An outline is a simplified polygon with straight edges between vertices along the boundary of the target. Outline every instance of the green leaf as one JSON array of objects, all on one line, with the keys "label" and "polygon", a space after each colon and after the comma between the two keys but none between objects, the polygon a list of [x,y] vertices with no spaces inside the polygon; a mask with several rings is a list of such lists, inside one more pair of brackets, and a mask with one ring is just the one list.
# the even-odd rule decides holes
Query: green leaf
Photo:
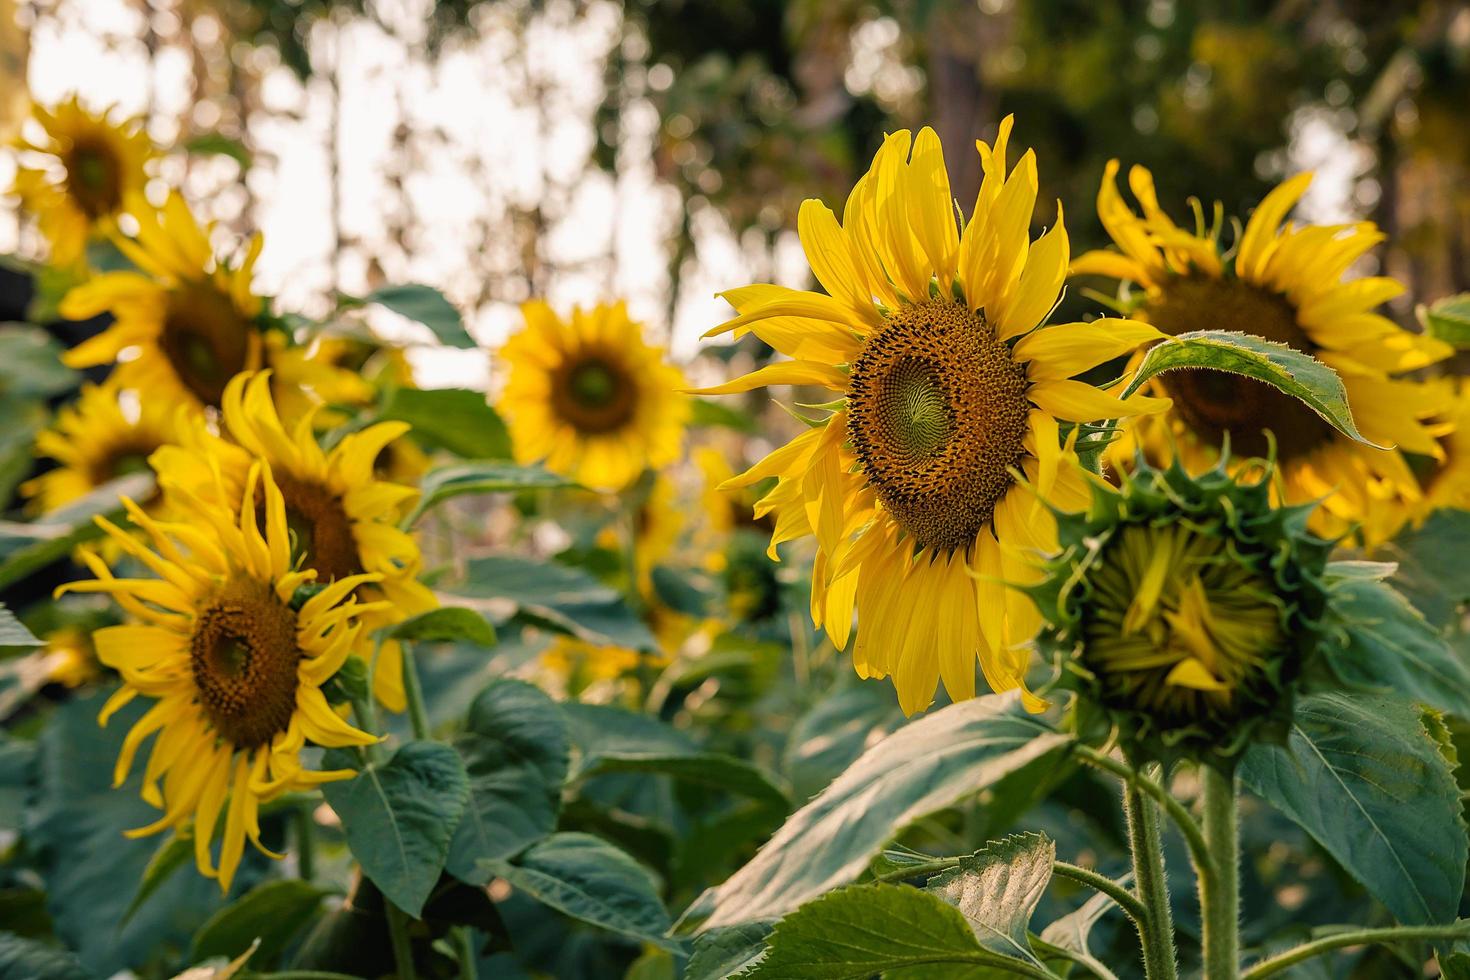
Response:
[{"label": "green leaf", "polygon": [[0,647],[9,647],[32,648],[43,646],[43,642],[34,636],[4,604],[0,602]]},{"label": "green leaf", "polygon": [[1470,600],[1470,573],[1467,569],[1465,555],[1470,552],[1470,510],[1442,509],[1432,514],[1421,527],[1406,529],[1381,550],[1384,556],[1399,563],[1392,582],[1430,622],[1441,629],[1460,629],[1460,607]]},{"label": "green leaf", "polygon": [[38,398],[50,398],[75,389],[81,381],[81,375],[61,363],[63,348],[44,329],[26,324],[0,324],[0,393]]},{"label": "green leaf", "polygon": [[407,523],[412,524],[427,511],[441,502],[461,495],[532,490],[572,488],[578,486],[574,482],[537,466],[521,466],[513,463],[497,461],[487,461],[451,465],[434,469],[425,475],[420,485],[421,493],[419,502]]},{"label": "green leaf", "polygon": [[1009,837],[989,844],[979,851],[962,859],[958,866],[929,880],[925,889],[957,907],[964,914],[981,946],[1003,955],[1027,960],[1040,966],[1028,942],[1029,921],[1050,879],[1056,854],[1056,844],[1044,835],[1029,833]]},{"label": "green leaf", "polygon": [[249,170],[253,162],[253,156],[242,141],[219,132],[215,131],[202,133],[191,137],[183,142],[183,148],[187,153],[198,155],[226,156],[236,161],[243,173]]},{"label": "green leaf", "polygon": [[1287,746],[1257,745],[1247,753],[1241,771],[1242,784],[1298,823],[1403,924],[1450,922],[1455,917],[1465,878],[1467,844],[1458,789],[1449,762],[1425,732],[1419,709],[1409,702],[1386,698],[1323,694],[1301,700]]},{"label": "green leaf", "polygon": [[443,345],[464,349],[473,349],[477,345],[465,329],[460,313],[438,289],[422,284],[383,286],[363,298],[362,302],[381,305],[407,318],[427,326]]},{"label": "green leaf", "polygon": [[457,388],[423,389],[398,387],[389,391],[379,412],[381,419],[408,422],[413,428],[413,434],[427,443],[468,459],[507,459],[511,452],[508,432],[499,414],[489,405],[483,392]]},{"label": "green leaf", "polygon": [[496,634],[493,626],[479,613],[471,609],[450,606],[438,608],[411,618],[393,628],[389,635],[395,639],[414,642],[440,642],[463,641],[482,647],[493,647],[496,642]]},{"label": "green leaf", "polygon": [[580,569],[510,553],[497,553],[468,561],[465,581],[442,591],[454,601],[471,606],[474,599],[504,599],[517,605],[521,619],[595,643],[644,650],[656,649],[657,643],[646,625],[616,591]]},{"label": "green leaf", "polygon": [[720,980],[741,975],[765,954],[767,939],[772,931],[772,922],[761,921],[708,931],[696,937],[685,973],[685,980]]},{"label": "green leaf", "polygon": [[954,704],[912,722],[869,749],[824,791],[790,818],[756,856],[723,884],[706,892],[685,915],[680,927],[702,930],[780,916],[806,901],[854,879],[885,844],[912,822],[997,783],[1002,777],[1041,757],[1062,755],[1072,738],[1024,711],[1015,695],[990,695]]},{"label": "green leaf", "polygon": [[193,842],[191,838],[174,834],[168,837],[156,850],[145,869],[135,894],[123,917],[123,922],[127,922],[174,873],[193,860]]},{"label": "green leaf", "polygon": [[93,980],[93,974],[82,966],[70,952],[30,939],[0,931],[0,980]]},{"label": "green leaf", "polygon": [[305,881],[286,879],[262,883],[210,918],[195,935],[191,958],[195,962],[215,956],[230,958],[240,955],[258,938],[261,943],[250,960],[253,969],[259,970],[274,965],[296,935],[306,928],[321,910],[322,900],[329,893]]},{"label": "green leaf", "polygon": [[1302,402],[1349,438],[1367,445],[1375,445],[1358,431],[1352,417],[1344,386],[1334,370],[1311,356],[1285,345],[1247,334],[1225,331],[1195,331],[1180,334],[1160,343],[1148,350],[1136,373],[1120,395],[1126,398],[1159,374],[1177,369],[1209,369],[1242,375],[1270,385]]},{"label": "green leaf", "polygon": [[1470,348],[1470,293],[1462,293],[1445,297],[1428,306],[1420,305],[1415,309],[1418,319],[1428,334],[1460,349]]},{"label": "green leaf", "polygon": [[698,397],[690,399],[691,409],[690,425],[698,427],[722,427],[746,434],[755,434],[758,430],[758,425],[751,413],[734,408],[726,403]]},{"label": "green leaf", "polygon": [[490,878],[481,861],[512,856],[554,831],[560,814],[562,786],[567,776],[569,745],[566,723],[556,703],[532,684],[504,678],[491,684],[476,699],[470,709],[465,732],[456,737],[454,744],[464,761],[471,787],[468,806],[453,838],[447,862],[448,872],[472,884],[484,885]]},{"label": "green leaf", "polygon": [[1016,962],[981,947],[962,912],[927,891],[899,885],[873,884],[841,888],[803,906],[777,923],[770,937],[766,956],[740,977],[744,980],[869,980],[876,975],[895,980],[975,980],[1000,975],[990,968]]},{"label": "green leaf", "polygon": [[705,751],[686,735],[653,718],[609,706],[575,703],[563,705],[580,756],[571,776],[577,781],[608,772],[641,772],[656,773],[778,804],[784,809],[789,805],[789,796],[776,777],[748,761],[724,754]]},{"label": "green leaf", "polygon": [[[418,917],[445,864],[453,834],[464,813],[469,793],[468,777],[458,754],[450,746],[424,741],[412,741],[404,744],[386,764],[369,763],[351,780],[324,784],[325,796],[342,821],[348,845],[364,872],[394,904],[413,917]],[[340,761],[347,753],[332,753]]]},{"label": "green leaf", "polygon": [[868,745],[902,725],[904,717],[889,689],[883,685],[858,681],[825,697],[795,723],[785,753],[783,767],[791,781],[796,798],[807,799],[819,792],[858,758]]},{"label": "green leaf", "polygon": [[1330,564],[1331,598],[1324,622],[1331,636],[1325,647],[1326,657],[1341,681],[1352,686],[1381,693],[1395,693],[1470,719],[1470,668],[1403,595],[1386,583],[1369,578],[1333,576],[1345,563]]},{"label": "green leaf", "polygon": [[484,862],[489,873],[502,878],[539,901],[581,921],[676,952],[682,951],[682,944],[665,936],[671,921],[657,893],[657,882],[650,872],[623,851],[598,838],[582,833],[557,833],[528,849],[513,862],[495,858]]},{"label": "green leaf", "polygon": [[0,522],[0,552],[5,553],[0,565],[0,589],[5,588],[41,569],[68,556],[74,548],[101,537],[103,533],[92,518],[100,514],[119,524],[126,521],[126,514],[119,502],[120,497],[127,496],[135,500],[147,499],[156,485],[152,473],[133,473],[105,484],[75,502],[48,515],[42,520],[30,523]]},{"label": "green leaf", "polygon": [[1044,928],[1040,935],[1041,942],[1051,947],[1066,951],[1086,961],[1092,959],[1089,944],[1091,930],[1104,914],[1117,906],[1114,900],[1106,894],[1100,892],[1092,895],[1082,905],[1072,912],[1055,920]]}]

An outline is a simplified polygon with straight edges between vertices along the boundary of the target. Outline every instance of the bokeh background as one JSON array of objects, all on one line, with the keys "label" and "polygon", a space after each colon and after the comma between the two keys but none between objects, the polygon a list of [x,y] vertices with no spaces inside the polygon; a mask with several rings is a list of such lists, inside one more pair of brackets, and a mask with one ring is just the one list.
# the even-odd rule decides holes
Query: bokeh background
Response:
[{"label": "bokeh background", "polygon": [[[301,313],[326,313],[334,289],[359,294],[385,282],[421,281],[440,287],[464,310],[474,336],[491,347],[518,323],[517,304],[536,294],[562,306],[619,294],[682,359],[698,350],[698,335],[728,313],[715,291],[757,279],[804,285],[805,268],[793,230],[800,200],[818,195],[836,207],[886,131],[929,123],[941,132],[961,201],[979,184],[978,157],[963,150],[1015,111],[1022,143],[1038,147],[1043,187],[1036,223],[1052,221],[1051,198],[1062,200],[1077,248],[1103,244],[1092,204],[1104,162],[1114,156],[1153,168],[1163,200],[1180,209],[1190,194],[1239,214],[1285,174],[1311,168],[1320,175],[1302,209],[1310,220],[1375,219],[1394,244],[1376,259],[1411,287],[1395,314],[1410,319],[1412,304],[1470,288],[1470,3],[1277,0],[1101,3],[1082,0],[627,0],[483,0],[0,0],[0,31],[20,30],[30,55],[0,64],[0,101],[16,101],[22,77],[43,104],[77,92],[85,103],[143,116],[155,141],[190,151],[170,158],[166,172],[225,232],[264,231],[258,288]],[[421,384],[485,384],[491,360],[476,352],[416,350]],[[41,254],[35,232],[8,201],[0,203],[0,253]],[[9,184],[15,160],[0,150],[0,184]]]}]

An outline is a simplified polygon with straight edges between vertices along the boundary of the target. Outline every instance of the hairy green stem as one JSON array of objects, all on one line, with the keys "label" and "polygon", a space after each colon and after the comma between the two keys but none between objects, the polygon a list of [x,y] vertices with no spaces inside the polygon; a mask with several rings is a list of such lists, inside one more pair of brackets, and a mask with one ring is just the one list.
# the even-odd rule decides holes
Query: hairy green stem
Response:
[{"label": "hairy green stem", "polygon": [[1308,942],[1259,962],[1240,974],[1241,980],[1261,980],[1314,957],[1337,949],[1354,946],[1389,943],[1399,941],[1424,941],[1447,940],[1470,937],[1470,922],[1462,921],[1448,925],[1402,926],[1378,928],[1346,928],[1342,931]]},{"label": "hairy green stem", "polygon": [[411,941],[408,930],[409,916],[385,897],[384,904],[391,942],[397,980],[415,980],[416,976],[413,962]]},{"label": "hairy green stem", "polygon": [[1205,877],[1213,875],[1213,863],[1210,858],[1210,851],[1200,827],[1188,810],[1163,786],[1127,765],[1114,759],[1092,747],[1083,745],[1073,749],[1081,760],[1114,775],[1126,784],[1134,785],[1162,807],[1182,834],[1194,860],[1197,873]]},{"label": "hairy green stem", "polygon": [[1146,907],[1134,894],[1114,880],[1089,869],[1063,861],[1056,861],[1053,866],[1054,874],[1058,877],[1067,878],[1092,888],[1108,896],[1135,922],[1141,924],[1147,915]]},{"label": "hairy green stem", "polygon": [[1210,766],[1202,766],[1200,772],[1202,784],[1203,830],[1214,865],[1212,877],[1200,877],[1200,900],[1203,940],[1204,980],[1235,980],[1239,974],[1239,834],[1234,767],[1225,773]]},{"label": "hairy green stem", "polygon": [[1145,914],[1138,922],[1143,952],[1145,975],[1149,980],[1177,980],[1177,961],[1174,947],[1172,918],[1157,810],[1153,800],[1145,796],[1138,780],[1131,780],[1124,787],[1124,806],[1134,873],[1134,887]]},{"label": "hairy green stem", "polygon": [[401,641],[403,682],[410,723],[414,738],[418,740],[428,739],[430,735],[430,727],[417,668],[415,653],[411,642]]},{"label": "hairy green stem", "polygon": [[312,812],[312,804],[307,804],[294,810],[293,819],[297,848],[298,875],[301,880],[310,882],[315,876],[315,825]]}]

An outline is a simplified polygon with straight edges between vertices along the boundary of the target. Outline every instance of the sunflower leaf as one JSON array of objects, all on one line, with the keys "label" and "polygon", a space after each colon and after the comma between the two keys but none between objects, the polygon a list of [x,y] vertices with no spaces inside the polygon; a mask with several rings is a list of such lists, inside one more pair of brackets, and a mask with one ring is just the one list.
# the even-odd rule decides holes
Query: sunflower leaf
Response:
[{"label": "sunflower leaf", "polygon": [[1050,878],[1056,853],[1055,843],[1041,833],[1017,834],[991,843],[972,855],[962,858],[959,865],[929,880],[925,889],[958,908],[965,916],[981,945],[1000,954],[1027,960],[1040,965],[1031,949],[1027,936],[1030,919]]},{"label": "sunflower leaf", "polygon": [[504,422],[498,413],[487,401],[483,392],[460,388],[420,389],[399,387],[389,390],[378,413],[381,419],[407,422],[412,426],[414,435],[431,446],[440,447],[463,458],[505,460],[511,455],[510,438]]},{"label": "sunflower leaf", "polygon": [[1428,306],[1421,305],[1416,308],[1416,315],[1428,334],[1461,349],[1470,347],[1470,293],[1462,293],[1443,298]]},{"label": "sunflower leaf", "polygon": [[431,470],[421,481],[421,496],[418,504],[404,524],[410,527],[426,512],[446,500],[466,494],[517,492],[527,490],[575,488],[577,484],[538,466],[522,466],[509,462],[493,460],[450,465]]},{"label": "sunflower leaf", "polygon": [[409,619],[395,626],[388,635],[395,639],[414,642],[438,642],[461,641],[488,648],[494,646],[497,641],[494,627],[478,612],[462,607],[447,606],[431,610]]},{"label": "sunflower leaf", "polygon": [[1167,371],[1186,369],[1216,370],[1241,375],[1269,385],[1301,401],[1340,432],[1357,442],[1383,449],[1362,435],[1355,425],[1342,382],[1334,370],[1312,356],[1282,344],[1251,335],[1227,331],[1195,331],[1180,334],[1161,342],[1148,350],[1133,377],[1120,394],[1125,398],[1139,390],[1146,382]]},{"label": "sunflower leaf", "polygon": [[349,303],[377,304],[429,328],[441,344],[462,349],[472,349],[477,345],[466,330],[460,313],[438,289],[422,284],[406,284],[380,287],[360,300],[347,299]]},{"label": "sunflower leaf", "polygon": [[69,952],[36,940],[26,938],[6,932],[0,932],[0,978],[19,980],[23,978],[43,978],[47,980],[92,980],[94,974],[86,968]]},{"label": "sunflower leaf", "polygon": [[1465,880],[1467,847],[1459,790],[1441,744],[1427,733],[1420,708],[1403,699],[1333,694],[1302,699],[1286,745],[1259,744],[1250,749],[1241,768],[1242,784],[1299,824],[1404,925],[1454,921]]},{"label": "sunflower leaf", "polygon": [[0,602],[0,648],[8,647],[31,648],[42,646],[43,642],[34,636],[31,632],[4,604]]},{"label": "sunflower leaf", "polygon": [[898,832],[920,818],[990,786],[1031,762],[1062,755],[1072,738],[1021,709],[1017,695],[979,697],[942,709],[908,724],[872,747],[820,794],[790,818],[752,860],[721,885],[705,892],[684,915],[679,928],[695,932],[783,915],[807,901],[854,879]]},{"label": "sunflower leaf", "polygon": [[295,937],[303,931],[322,911],[322,899],[330,893],[302,880],[285,879],[264,882],[216,913],[195,933],[190,959],[195,962],[210,958],[235,956],[258,940],[252,961],[257,970],[273,965]]},{"label": "sunflower leaf", "polygon": [[41,520],[29,523],[0,522],[0,589],[5,588],[55,562],[65,559],[75,547],[101,537],[104,533],[93,521],[94,516],[102,515],[115,522],[126,522],[126,513],[118,499],[124,495],[138,501],[149,497],[156,485],[152,473],[133,473],[102,485],[76,501],[47,515]]}]

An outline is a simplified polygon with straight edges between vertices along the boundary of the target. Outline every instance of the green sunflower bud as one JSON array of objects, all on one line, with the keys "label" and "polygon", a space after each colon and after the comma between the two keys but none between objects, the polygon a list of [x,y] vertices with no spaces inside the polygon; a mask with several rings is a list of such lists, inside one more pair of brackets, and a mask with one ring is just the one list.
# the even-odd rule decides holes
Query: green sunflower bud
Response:
[{"label": "green sunflower bud", "polygon": [[1054,656],[1062,686],[1078,691],[1080,712],[1099,711],[1114,725],[1125,746],[1143,758],[1166,762],[1185,757],[1225,767],[1254,740],[1285,738],[1297,685],[1316,660],[1327,593],[1322,578],[1331,545],[1305,530],[1311,506],[1277,508],[1271,502],[1272,464],[1261,460],[1255,479],[1228,476],[1222,465],[1194,478],[1177,465],[1159,470],[1140,460],[1118,489],[1096,485],[1092,505],[1086,513],[1058,515],[1061,555],[1049,563],[1047,579],[1030,590],[1047,618],[1040,645]]}]

